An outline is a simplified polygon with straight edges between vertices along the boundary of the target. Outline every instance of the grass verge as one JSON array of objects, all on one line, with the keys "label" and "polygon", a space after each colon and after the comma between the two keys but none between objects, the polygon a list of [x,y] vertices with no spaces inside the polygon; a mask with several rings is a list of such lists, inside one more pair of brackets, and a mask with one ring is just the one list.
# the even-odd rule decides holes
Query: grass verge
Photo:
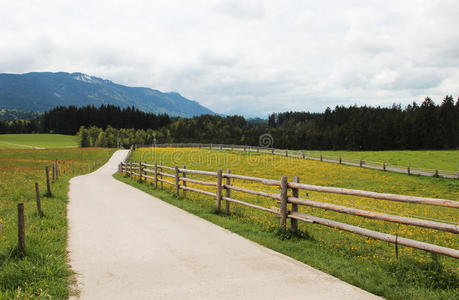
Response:
[{"label": "grass verge", "polygon": [[[75,176],[84,174],[94,170],[105,163],[114,151],[113,149],[77,148],[78,149],[26,150],[0,150],[0,218],[3,226],[0,232],[0,299],[66,299],[71,294],[72,272],[68,262],[66,245],[67,241],[67,219],[66,212],[68,197],[69,180]],[[20,257],[17,252],[17,213],[16,204],[23,201],[25,206],[26,238],[25,256]],[[66,165],[61,164],[61,176],[51,184],[52,195],[46,195],[45,172],[45,166],[51,166],[55,159],[66,161]],[[39,216],[36,209],[34,183],[39,182],[43,215]],[[74,163],[74,172],[72,173],[71,159]]]}]

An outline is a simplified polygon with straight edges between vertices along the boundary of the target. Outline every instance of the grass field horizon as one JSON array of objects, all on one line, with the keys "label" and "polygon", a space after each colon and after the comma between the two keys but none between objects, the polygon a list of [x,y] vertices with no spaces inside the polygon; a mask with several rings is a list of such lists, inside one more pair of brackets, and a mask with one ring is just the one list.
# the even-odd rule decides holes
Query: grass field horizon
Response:
[{"label": "grass field horizon", "polygon": [[[317,157],[321,154],[337,158],[341,156],[344,161],[347,159],[361,159],[365,161],[372,161],[381,163],[385,161],[388,165],[404,167],[410,166],[414,168],[441,169],[439,170],[459,171],[459,150],[391,150],[369,151],[320,150],[300,150],[306,153]],[[12,149],[57,148],[72,148],[79,147],[79,140],[78,136],[55,134],[0,134],[0,149]]]},{"label": "grass field horizon", "polygon": [[74,135],[52,134],[0,134],[0,149],[38,149],[61,148],[75,148],[79,147],[79,142],[78,137]]}]

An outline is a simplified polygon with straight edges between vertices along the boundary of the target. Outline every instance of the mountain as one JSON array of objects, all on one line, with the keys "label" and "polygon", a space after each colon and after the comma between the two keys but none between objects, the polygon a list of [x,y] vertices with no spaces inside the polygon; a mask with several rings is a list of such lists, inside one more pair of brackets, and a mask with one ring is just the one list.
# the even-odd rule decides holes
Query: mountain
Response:
[{"label": "mountain", "polygon": [[205,114],[216,114],[195,101],[183,97],[179,94],[174,92],[164,93],[153,89],[142,87],[132,87],[120,85],[100,78],[80,73],[65,73],[35,72],[23,74],[0,74],[0,109],[4,109],[39,112],[45,112],[57,106],[66,106],[73,105],[78,106],[112,104],[123,108],[133,106],[146,112],[161,113],[166,113],[172,116],[190,117]]}]

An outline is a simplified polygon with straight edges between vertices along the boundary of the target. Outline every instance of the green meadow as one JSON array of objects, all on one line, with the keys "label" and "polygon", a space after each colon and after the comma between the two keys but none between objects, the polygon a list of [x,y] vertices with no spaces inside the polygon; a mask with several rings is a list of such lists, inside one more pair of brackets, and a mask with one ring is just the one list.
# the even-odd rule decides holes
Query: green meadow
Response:
[{"label": "green meadow", "polygon": [[459,150],[422,150],[412,151],[408,150],[396,151],[313,151],[305,150],[305,153],[310,153],[315,157],[322,155],[337,158],[341,156],[344,162],[348,159],[353,159],[376,162],[386,162],[388,165],[405,167],[409,166],[416,168],[437,169],[442,170],[459,171]]},{"label": "green meadow", "polygon": [[[66,212],[69,181],[72,177],[88,173],[103,165],[113,153],[115,149],[87,148],[72,148],[74,149],[24,150],[0,150],[0,221],[2,229],[0,231],[0,299],[65,299],[73,293],[71,288],[73,273],[68,263],[67,250],[67,221]],[[26,241],[24,257],[20,257],[17,250],[17,206],[18,202],[23,202],[25,207]],[[61,176],[52,182],[51,187],[52,195],[46,195],[45,166],[52,166],[56,159],[60,161],[61,171]],[[35,182],[39,182],[43,216],[38,215],[35,201]]]},{"label": "green meadow", "polygon": [[[236,204],[231,204],[231,214],[216,214],[215,198],[191,192],[178,198],[174,196],[174,187],[164,184],[164,190],[154,189],[151,179],[148,185],[116,174],[116,178],[154,195],[166,201],[256,242],[298,260],[375,294],[390,299],[455,299],[459,293],[459,278],[457,259],[398,245],[397,251],[393,244],[314,224],[299,222],[300,234],[294,235],[279,230],[279,218],[271,214]],[[260,153],[183,148],[160,148],[156,149],[136,149],[131,160],[161,163],[167,166],[185,166],[190,169],[213,171],[230,168],[231,173],[279,180],[284,174],[290,179],[294,176],[299,176],[301,182],[310,184],[359,189],[370,191],[459,200],[459,181],[451,179],[409,175],[357,167]],[[361,197],[305,191],[301,191],[299,197],[372,211],[437,220],[441,222],[458,224],[457,209],[444,207],[371,199]],[[457,249],[458,243],[456,234],[430,229],[369,219],[316,208],[299,206],[300,212],[381,232]],[[267,208],[279,206],[274,199],[232,191],[230,197]],[[232,184],[248,189],[279,194],[278,188],[243,180],[233,180]],[[189,178],[197,180],[214,181],[213,177],[189,174]],[[214,192],[216,188],[189,183],[188,186]]]},{"label": "green meadow", "polygon": [[78,138],[77,136],[66,135],[58,134],[0,134],[0,149],[38,149],[61,148],[70,148],[79,147]]}]

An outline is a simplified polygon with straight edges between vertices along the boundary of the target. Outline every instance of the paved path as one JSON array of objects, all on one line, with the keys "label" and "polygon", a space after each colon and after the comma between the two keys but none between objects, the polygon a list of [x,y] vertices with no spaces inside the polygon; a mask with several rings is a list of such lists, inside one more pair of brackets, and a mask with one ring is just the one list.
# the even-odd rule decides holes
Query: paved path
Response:
[{"label": "paved path", "polygon": [[175,207],[112,178],[118,163],[126,156],[127,151],[117,151],[105,166],[90,174],[73,178],[70,184],[68,215],[70,228],[69,235],[69,245],[71,265],[78,274],[78,285],[82,299],[355,299],[371,299],[375,296],[297,261],[261,246]]}]

